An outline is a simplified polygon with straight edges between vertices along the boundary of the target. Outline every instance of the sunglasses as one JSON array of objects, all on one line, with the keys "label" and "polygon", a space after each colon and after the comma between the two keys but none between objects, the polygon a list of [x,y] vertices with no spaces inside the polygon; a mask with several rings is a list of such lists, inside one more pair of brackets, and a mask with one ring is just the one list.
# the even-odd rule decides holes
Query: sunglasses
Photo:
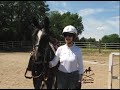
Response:
[{"label": "sunglasses", "polygon": [[75,35],[71,33],[65,33],[63,34],[65,38],[66,37],[68,36],[69,37],[73,37]]}]

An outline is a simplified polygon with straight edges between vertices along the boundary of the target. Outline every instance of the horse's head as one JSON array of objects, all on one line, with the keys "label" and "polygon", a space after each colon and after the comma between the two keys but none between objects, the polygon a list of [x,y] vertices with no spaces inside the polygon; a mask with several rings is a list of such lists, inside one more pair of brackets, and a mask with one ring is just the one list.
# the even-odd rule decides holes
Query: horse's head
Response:
[{"label": "horse's head", "polygon": [[[45,53],[45,50],[47,46],[49,43],[49,21],[48,17],[45,17],[39,24],[39,20],[38,22],[34,17],[33,22],[33,23],[35,27],[35,29],[32,36],[33,40],[33,46],[35,53],[35,57],[36,61],[39,61],[38,57],[39,58],[40,58],[44,57]],[[41,60],[43,60],[42,58]]]}]

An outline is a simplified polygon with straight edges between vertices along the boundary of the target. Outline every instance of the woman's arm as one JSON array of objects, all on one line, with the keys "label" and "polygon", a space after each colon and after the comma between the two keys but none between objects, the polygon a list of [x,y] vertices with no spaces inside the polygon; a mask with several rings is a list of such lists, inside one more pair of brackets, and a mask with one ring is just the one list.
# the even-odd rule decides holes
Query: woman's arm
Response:
[{"label": "woman's arm", "polygon": [[60,59],[59,57],[60,53],[60,48],[58,46],[57,52],[56,50],[55,55],[52,61],[49,62],[49,67],[51,68],[57,65]]},{"label": "woman's arm", "polygon": [[57,56],[55,56],[52,61],[49,62],[49,67],[51,68],[57,65],[58,61],[59,61],[59,57]]},{"label": "woman's arm", "polygon": [[83,62],[81,49],[80,52],[78,56],[78,63],[79,73],[80,77],[79,75],[80,78],[79,79],[81,82],[84,71],[84,67]]}]

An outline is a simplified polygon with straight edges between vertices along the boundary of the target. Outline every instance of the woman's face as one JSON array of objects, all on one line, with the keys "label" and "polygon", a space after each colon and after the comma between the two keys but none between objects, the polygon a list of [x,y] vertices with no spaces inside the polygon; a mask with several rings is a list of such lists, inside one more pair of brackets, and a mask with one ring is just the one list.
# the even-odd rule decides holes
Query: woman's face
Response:
[{"label": "woman's face", "polygon": [[73,36],[75,36],[71,33],[64,33],[65,42],[68,44],[71,44],[73,41]]}]

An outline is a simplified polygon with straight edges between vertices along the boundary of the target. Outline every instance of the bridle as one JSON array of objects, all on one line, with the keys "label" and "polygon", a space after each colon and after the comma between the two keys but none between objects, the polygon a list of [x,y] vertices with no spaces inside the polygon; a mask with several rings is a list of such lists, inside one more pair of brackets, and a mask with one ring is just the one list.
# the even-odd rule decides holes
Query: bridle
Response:
[{"label": "bridle", "polygon": [[[31,71],[32,71],[32,74],[31,74],[32,76],[31,77],[28,77],[26,76],[27,70],[26,69],[25,76],[26,78],[38,78],[42,76],[44,76],[45,73],[46,73],[46,69],[48,68],[49,69],[49,66],[48,65],[49,65],[49,62],[48,62],[49,60],[47,60],[48,59],[48,57],[51,57],[51,55],[47,57],[47,55],[49,51],[47,50],[50,49],[50,52],[51,52],[51,48],[52,48],[52,51],[55,53],[55,49],[53,47],[51,47],[52,45],[50,43],[46,41],[46,44],[45,44],[47,46],[39,45],[43,43],[39,41],[37,41],[40,42],[40,44],[39,43],[37,43],[36,42],[34,43],[34,41],[36,41],[36,40],[33,40],[34,45],[33,45],[33,51],[32,50],[33,54],[32,54],[32,60],[31,61],[32,61],[32,64],[33,66],[32,66],[32,70]],[[36,29],[35,29],[35,32],[32,35],[33,36],[33,39],[38,39],[36,37],[37,34],[38,34],[39,30],[42,30],[44,32],[43,35],[46,34],[48,35],[49,34],[49,28],[48,27],[49,26],[49,19],[47,17],[45,17],[44,21],[43,21],[43,25],[39,25],[39,23],[37,22],[37,20],[35,20],[35,23],[37,23],[38,25],[34,24]],[[35,73],[35,71],[38,71],[38,68],[36,68],[37,67],[37,63],[38,65],[42,65],[42,70],[40,70],[40,72],[37,72],[38,74]],[[39,28],[37,26],[42,26]],[[39,33],[41,35],[41,33]],[[48,38],[47,36],[46,38]],[[43,42],[45,42],[42,40]],[[49,48],[50,46],[51,48]],[[46,67],[46,65],[48,66]],[[34,75],[34,73],[36,74]],[[43,53],[45,53],[43,54]],[[34,66],[34,65],[36,65]],[[47,71],[49,71],[47,70]],[[49,40],[48,40],[49,41]],[[41,59],[41,60],[40,60]],[[48,64],[48,65],[47,65]],[[34,67],[35,67],[35,68]],[[38,75],[39,74],[39,75]],[[37,76],[36,76],[37,75]]]},{"label": "bridle", "polygon": [[[36,65],[38,64],[40,64],[38,65],[43,64],[43,68],[40,74],[36,76],[35,77],[32,73],[31,76],[28,76],[26,75],[28,70],[26,69],[25,73],[25,77],[29,79],[34,78],[38,78],[45,74],[46,70],[45,71],[46,67],[45,69],[45,64],[49,62],[46,61],[47,52],[48,48],[44,48],[46,49],[42,48],[40,49],[44,49],[45,53],[43,56],[43,61],[39,60],[41,61],[37,61],[36,58],[37,57],[36,54],[38,51],[37,52],[35,48],[38,48],[39,46],[40,45],[35,45],[33,48],[33,52],[32,50],[33,54],[32,63]],[[33,69],[32,67],[32,71],[33,73]]]},{"label": "bridle", "polygon": [[[43,61],[40,60],[40,61],[36,61],[36,57],[37,57],[36,54],[38,51],[39,50],[35,51],[37,50],[35,49],[36,50],[32,52],[35,53],[34,60],[34,62],[32,63],[36,64],[40,64],[38,65],[43,64],[43,68],[40,74],[36,76],[32,75],[32,78],[38,78],[45,74],[46,72],[45,64],[48,63],[46,60],[48,47],[48,45],[46,46],[47,48],[45,48],[41,47],[40,49],[44,50],[45,54],[44,52],[43,58]],[[39,47],[39,45],[35,45],[34,49],[35,48],[40,48]],[[41,54],[41,56],[42,56],[42,55]],[[38,60],[38,57],[37,59]]]}]

